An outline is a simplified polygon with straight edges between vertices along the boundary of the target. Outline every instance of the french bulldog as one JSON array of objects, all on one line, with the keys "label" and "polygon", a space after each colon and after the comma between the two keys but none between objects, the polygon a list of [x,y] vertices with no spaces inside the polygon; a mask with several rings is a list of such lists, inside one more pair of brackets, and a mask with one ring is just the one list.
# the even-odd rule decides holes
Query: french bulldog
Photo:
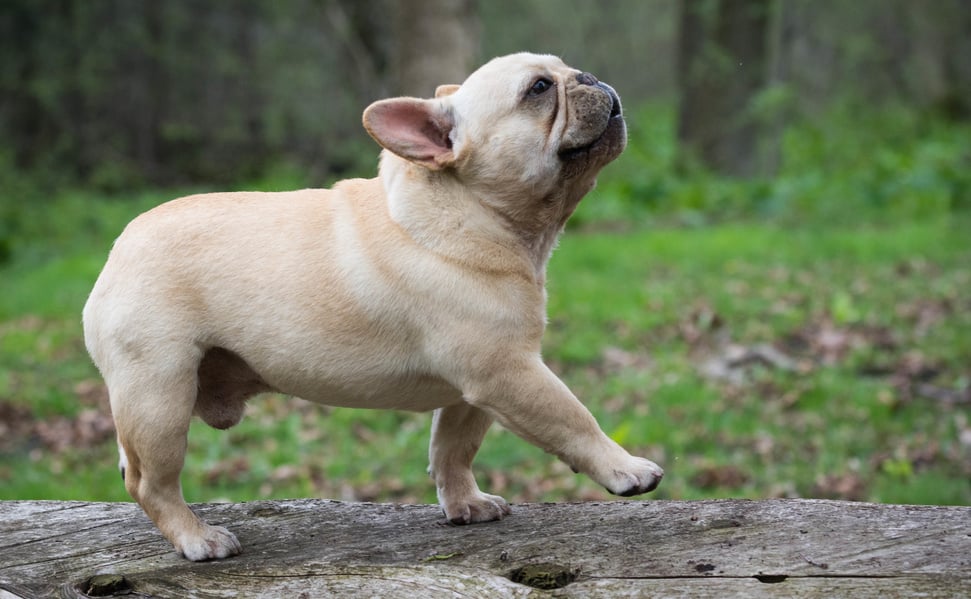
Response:
[{"label": "french bulldog", "polygon": [[86,347],[107,384],[126,489],[177,550],[191,561],[224,558],[242,551],[236,537],[225,528],[206,524],[186,506],[179,483],[192,415],[221,430],[240,422],[248,397],[274,391],[333,406],[433,411],[429,471],[446,518],[457,524],[497,520],[511,512],[504,499],[479,491],[470,464],[493,420],[622,497],[653,491],[664,473],[654,462],[631,455],[602,432],[593,416],[541,360],[541,343],[546,320],[545,267],[565,222],[594,183],[598,172],[624,150],[627,135],[619,98],[611,87],[551,56],[521,53],[490,60],[459,85],[440,86],[434,99],[394,98],[375,102],[363,112],[363,127],[383,148],[377,178],[339,181],[333,188],[271,193],[232,192],[195,195],[167,202],[133,219],[117,240],[82,312]]}]

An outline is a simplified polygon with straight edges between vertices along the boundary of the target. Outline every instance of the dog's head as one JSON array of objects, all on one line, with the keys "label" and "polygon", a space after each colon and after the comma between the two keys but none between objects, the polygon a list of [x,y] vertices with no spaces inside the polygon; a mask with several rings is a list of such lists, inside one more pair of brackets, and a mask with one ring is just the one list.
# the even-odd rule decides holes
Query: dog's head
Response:
[{"label": "dog's head", "polygon": [[388,151],[426,169],[451,174],[469,189],[478,190],[504,208],[528,209],[523,200],[542,200],[566,207],[568,213],[593,185],[599,169],[618,156],[626,145],[626,128],[618,95],[613,89],[589,74],[570,67],[554,56],[522,53],[494,59],[476,71],[463,84],[440,86],[434,99],[396,98],[375,102],[364,113],[363,122],[370,135]]}]

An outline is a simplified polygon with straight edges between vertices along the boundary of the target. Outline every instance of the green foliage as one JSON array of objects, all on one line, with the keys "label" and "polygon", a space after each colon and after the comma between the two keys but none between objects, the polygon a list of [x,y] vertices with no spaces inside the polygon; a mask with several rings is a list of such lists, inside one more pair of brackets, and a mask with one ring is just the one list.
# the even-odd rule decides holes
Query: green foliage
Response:
[{"label": "green foliage", "polygon": [[[9,175],[5,177],[0,163],[0,180],[10,180],[13,193],[0,195],[0,212],[4,218],[0,229],[0,246],[6,248],[6,258],[13,262],[13,269],[35,268],[52,259],[77,259],[76,254],[96,251],[105,256],[112,241],[135,215],[179,194],[172,191],[149,191],[111,197],[105,194],[84,190],[61,191],[35,186],[33,177],[19,178]],[[4,301],[16,301],[11,298],[0,299],[0,315]],[[5,262],[0,255],[0,267]]]},{"label": "green foliage", "polygon": [[[0,132],[19,169],[30,170],[39,180],[52,176],[102,191],[114,192],[143,185],[180,185],[201,181],[227,184],[261,176],[281,164],[299,164],[317,183],[332,172],[347,172],[359,166],[356,159],[367,137],[360,125],[361,109],[383,84],[383,73],[361,72],[361,61],[348,59],[343,47],[363,41],[347,39],[350,33],[336,30],[334,15],[370,13],[381,8],[360,3],[325,10],[318,2],[303,0],[281,4],[262,0],[238,3],[203,5],[187,0],[147,4],[115,2],[44,3],[9,0],[0,9]],[[361,24],[360,37],[378,36],[386,17],[382,12],[380,20]]]},{"label": "green foliage", "polygon": [[[941,390],[938,397],[967,398],[971,342],[971,309],[964,290],[971,281],[971,247],[966,243],[967,217],[955,220],[872,228],[815,226],[798,230],[742,225],[610,235],[568,236],[555,256],[549,273],[551,322],[546,343],[547,354],[570,387],[591,406],[606,430],[647,455],[658,456],[669,472],[659,497],[762,496],[769,494],[855,498],[894,502],[969,503],[966,435],[971,431],[960,407],[914,393]],[[739,380],[720,379],[706,373],[711,364],[730,364],[733,351],[770,344],[796,361],[787,367],[757,361],[738,370]]]},{"label": "green foliage", "polygon": [[867,107],[847,101],[814,118],[790,124],[782,131],[778,174],[769,179],[745,180],[727,178],[679,165],[676,149],[675,114],[669,105],[649,105],[629,115],[630,145],[617,163],[606,168],[595,196],[582,204],[572,226],[608,221],[679,223],[692,226],[749,216],[791,225],[813,223],[890,223],[912,219],[937,218],[954,210],[971,209],[971,123],[954,123],[904,107]]},{"label": "green foliage", "polygon": [[[550,266],[546,358],[618,442],[661,463],[669,473],[655,496],[672,498],[789,496],[836,497],[900,502],[971,503],[966,406],[971,365],[971,248],[968,244],[971,137],[967,128],[899,109],[860,111],[848,104],[824,118],[785,129],[778,177],[757,181],[730,180],[676,167],[672,112],[656,105],[630,112],[630,150],[606,170],[599,186],[584,202]],[[0,424],[0,498],[124,499],[102,387],[81,341],[80,310],[112,242],[128,221],[141,211],[186,191],[155,191],[108,197],[17,176],[12,162],[0,154],[0,250]],[[428,415],[331,409],[274,396],[253,401],[242,424],[226,433],[193,424],[184,484],[190,500],[309,496],[434,502],[434,491],[426,475]],[[475,467],[482,487],[516,501],[605,498],[602,489],[496,426],[487,438]],[[729,349],[775,346],[794,362],[784,367],[758,360],[730,371],[737,379],[712,377],[711,365],[724,365]],[[283,164],[262,179],[236,188],[281,189],[307,184],[302,174]]]},{"label": "green foliage", "polygon": [[[668,498],[798,496],[945,503],[971,503],[967,454],[968,423],[960,407],[913,394],[920,384],[959,397],[971,378],[971,310],[965,298],[971,277],[966,215],[879,226],[787,226],[741,223],[683,229],[643,228],[624,234],[568,233],[549,268],[550,320],[545,346],[546,358],[597,416],[606,432],[635,452],[656,459],[669,473],[655,496]],[[0,445],[0,498],[124,499],[98,376],[84,353],[78,314],[114,235],[130,217],[164,196],[148,193],[132,204],[68,193],[52,201],[51,218],[34,224],[31,236],[19,237],[14,262],[0,271],[8,292],[0,296],[0,409],[9,432]],[[183,484],[191,501],[306,496],[434,502],[434,489],[426,474],[429,416],[323,408],[293,399],[273,396],[252,401],[243,423],[227,432],[193,424]],[[607,498],[600,488],[497,426],[488,436],[475,466],[482,487],[516,501]],[[748,347],[771,342],[798,363],[789,370],[759,363],[743,368],[741,379],[731,382],[704,375],[704,364],[719,359],[727,344]]]}]

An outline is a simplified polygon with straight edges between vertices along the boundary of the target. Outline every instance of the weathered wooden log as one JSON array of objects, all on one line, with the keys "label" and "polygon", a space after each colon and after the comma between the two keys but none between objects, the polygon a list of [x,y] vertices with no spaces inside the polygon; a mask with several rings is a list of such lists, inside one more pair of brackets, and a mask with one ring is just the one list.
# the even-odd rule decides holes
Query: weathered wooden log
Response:
[{"label": "weathered wooden log", "polygon": [[244,554],[223,561],[192,563],[179,557],[135,504],[38,501],[0,501],[0,598],[49,596],[70,597],[121,595],[167,597],[483,597],[829,597],[971,597],[971,507],[903,506],[816,500],[626,501],[596,503],[516,505],[512,515],[499,522],[459,527],[446,524],[436,506],[344,503],[324,500],[292,500],[192,506],[205,520],[231,528],[243,543]]}]

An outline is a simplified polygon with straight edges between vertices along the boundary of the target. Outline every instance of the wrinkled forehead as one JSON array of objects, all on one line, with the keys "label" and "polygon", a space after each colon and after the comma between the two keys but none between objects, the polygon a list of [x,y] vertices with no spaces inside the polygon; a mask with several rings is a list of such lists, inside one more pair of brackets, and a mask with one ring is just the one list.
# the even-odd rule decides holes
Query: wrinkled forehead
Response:
[{"label": "wrinkled forehead", "polygon": [[568,72],[574,70],[569,67],[558,57],[551,55],[542,55],[526,53],[520,53],[492,59],[467,78],[470,82],[480,77],[486,77],[492,79],[507,77],[517,78],[524,77],[529,77],[544,73],[553,74],[557,72]]},{"label": "wrinkled forehead", "polygon": [[509,94],[514,96],[521,91],[527,90],[537,77],[544,76],[553,79],[578,71],[568,66],[557,56],[520,53],[493,59],[471,74],[461,86],[467,92],[474,92],[482,94]]}]

